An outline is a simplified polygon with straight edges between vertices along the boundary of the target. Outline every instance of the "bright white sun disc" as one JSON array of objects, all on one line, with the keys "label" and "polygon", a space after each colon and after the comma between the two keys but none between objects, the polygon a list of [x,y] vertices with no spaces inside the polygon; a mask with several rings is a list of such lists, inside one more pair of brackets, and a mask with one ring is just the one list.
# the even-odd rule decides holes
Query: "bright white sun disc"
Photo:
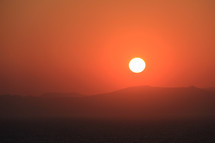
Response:
[{"label": "bright white sun disc", "polygon": [[131,61],[129,63],[129,68],[132,72],[137,73],[138,73],[142,72],[145,68],[146,65],[144,60],[140,58],[135,58],[131,59]]}]

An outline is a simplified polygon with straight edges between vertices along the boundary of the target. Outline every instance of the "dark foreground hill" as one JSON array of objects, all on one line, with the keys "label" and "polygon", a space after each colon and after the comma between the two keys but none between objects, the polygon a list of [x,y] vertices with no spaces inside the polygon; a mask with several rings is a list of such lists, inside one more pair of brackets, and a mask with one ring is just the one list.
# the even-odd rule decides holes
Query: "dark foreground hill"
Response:
[{"label": "dark foreground hill", "polygon": [[105,119],[129,119],[148,120],[165,119],[204,118],[215,118],[215,92],[212,90],[202,89],[194,87],[180,88],[172,88],[150,87],[133,87],[124,89],[110,93],[87,96],[76,94],[67,94],[51,93],[36,97],[28,96],[6,95],[0,96],[0,118],[6,119],[11,118],[60,118]]}]

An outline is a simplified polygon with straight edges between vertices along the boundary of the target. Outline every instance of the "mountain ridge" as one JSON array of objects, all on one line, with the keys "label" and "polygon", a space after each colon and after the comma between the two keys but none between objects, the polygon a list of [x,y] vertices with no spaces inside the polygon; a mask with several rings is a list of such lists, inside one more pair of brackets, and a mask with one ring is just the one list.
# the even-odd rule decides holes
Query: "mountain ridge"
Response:
[{"label": "mountain ridge", "polygon": [[166,88],[160,87],[141,86],[137,87],[132,87],[123,89],[109,93],[86,96],[74,93],[72,94],[51,93],[38,96],[7,96],[9,95],[0,96],[0,118],[55,118],[59,117],[66,118],[118,118],[125,119],[129,118],[142,119],[151,118],[149,119],[168,118],[186,118],[190,117],[194,118],[201,117],[207,118],[212,116],[215,117],[215,93],[207,90],[195,87],[175,87]]}]

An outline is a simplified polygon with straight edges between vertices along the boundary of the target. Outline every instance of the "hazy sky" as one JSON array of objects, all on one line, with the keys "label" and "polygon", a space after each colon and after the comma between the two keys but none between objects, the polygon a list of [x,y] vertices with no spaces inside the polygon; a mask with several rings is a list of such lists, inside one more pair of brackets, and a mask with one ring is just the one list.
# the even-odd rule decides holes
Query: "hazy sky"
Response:
[{"label": "hazy sky", "polygon": [[[34,94],[38,94],[46,92],[66,92],[95,93],[111,91],[126,87],[140,85],[163,86],[189,86],[208,87],[215,86],[215,0],[0,0],[0,7],[0,93]],[[146,70],[139,74],[135,74],[129,71],[128,63],[130,59],[137,56],[143,58],[146,62]]]}]

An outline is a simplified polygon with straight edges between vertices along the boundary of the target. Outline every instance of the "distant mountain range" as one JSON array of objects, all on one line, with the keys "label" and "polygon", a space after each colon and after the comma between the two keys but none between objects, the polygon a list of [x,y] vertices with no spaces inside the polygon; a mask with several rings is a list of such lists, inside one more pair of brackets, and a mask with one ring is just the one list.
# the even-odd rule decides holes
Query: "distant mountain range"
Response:
[{"label": "distant mountain range", "polygon": [[0,118],[70,118],[95,118],[102,119],[100,118],[109,119],[138,119],[142,120],[147,119],[147,120],[154,119],[167,119],[190,118],[215,118],[215,91],[213,88],[207,89],[202,89],[194,87],[167,88],[159,87],[141,86],[143,87],[132,87],[109,93],[87,96],[74,93],[69,94],[59,93],[48,93],[41,96],[35,96],[1,95],[0,98]]}]

